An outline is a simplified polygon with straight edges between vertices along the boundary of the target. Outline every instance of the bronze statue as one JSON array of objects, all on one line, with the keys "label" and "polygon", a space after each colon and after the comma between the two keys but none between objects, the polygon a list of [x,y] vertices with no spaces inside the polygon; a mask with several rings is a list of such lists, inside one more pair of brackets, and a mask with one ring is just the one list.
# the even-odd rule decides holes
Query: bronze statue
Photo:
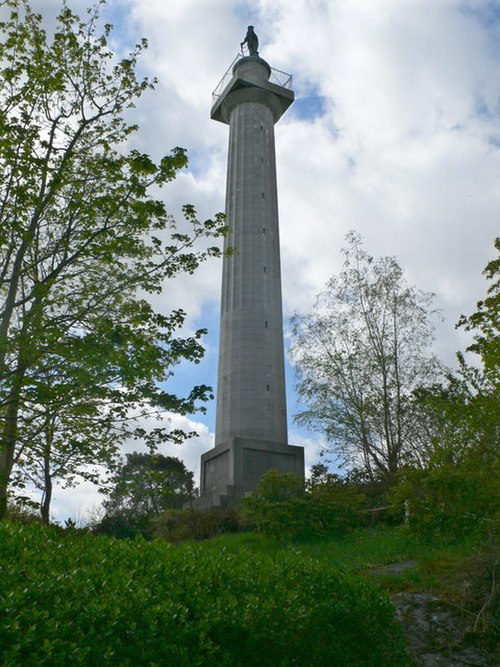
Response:
[{"label": "bronze statue", "polygon": [[245,39],[241,44],[241,48],[246,43],[248,47],[250,56],[258,56],[258,44],[259,46],[258,38],[254,31],[254,26],[248,26],[248,30]]}]

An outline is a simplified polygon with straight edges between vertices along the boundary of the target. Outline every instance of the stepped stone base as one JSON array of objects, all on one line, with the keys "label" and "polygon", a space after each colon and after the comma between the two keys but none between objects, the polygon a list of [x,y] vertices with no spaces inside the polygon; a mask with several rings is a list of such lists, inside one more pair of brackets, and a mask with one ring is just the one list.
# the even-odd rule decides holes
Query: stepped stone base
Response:
[{"label": "stepped stone base", "polygon": [[193,505],[197,509],[209,509],[215,507],[227,507],[254,490],[263,474],[271,468],[284,473],[294,473],[304,478],[304,448],[285,444],[248,438],[234,437],[202,455],[201,460],[201,473],[200,496]]}]

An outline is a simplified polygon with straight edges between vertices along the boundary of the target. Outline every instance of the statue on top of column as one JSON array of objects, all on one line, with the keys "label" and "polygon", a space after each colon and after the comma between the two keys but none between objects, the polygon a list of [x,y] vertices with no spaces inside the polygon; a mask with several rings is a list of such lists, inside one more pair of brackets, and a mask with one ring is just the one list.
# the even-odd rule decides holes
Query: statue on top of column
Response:
[{"label": "statue on top of column", "polygon": [[248,47],[250,56],[258,56],[258,44],[259,46],[258,38],[254,31],[254,26],[248,26],[247,33],[245,39],[241,44],[241,48],[246,43]]}]

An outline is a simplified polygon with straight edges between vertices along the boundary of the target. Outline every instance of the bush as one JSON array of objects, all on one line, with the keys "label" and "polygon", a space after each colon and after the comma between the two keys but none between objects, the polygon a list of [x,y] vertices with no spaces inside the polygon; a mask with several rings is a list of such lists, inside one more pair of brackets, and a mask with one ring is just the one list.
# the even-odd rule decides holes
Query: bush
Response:
[{"label": "bush", "polygon": [[262,478],[252,495],[244,499],[242,514],[259,531],[277,538],[319,537],[334,533],[339,535],[360,522],[359,510],[363,502],[363,497],[350,487],[335,479],[312,483],[306,492],[303,480],[295,475],[269,470]]},{"label": "bush", "polygon": [[7,516],[9,520],[13,522],[24,523],[41,522],[41,516],[39,511],[30,504],[23,502],[16,502],[17,498],[7,504]]},{"label": "bush", "polygon": [[390,667],[407,664],[398,626],[394,625],[392,605],[368,582],[290,551],[275,558],[243,551],[234,554],[197,545],[174,547],[164,542],[120,541],[88,534],[59,536],[53,529],[34,524],[25,526],[2,523],[0,527],[0,561],[3,567],[0,582],[0,664],[14,667],[84,665],[151,665],[239,667],[323,666]]},{"label": "bush", "polygon": [[270,468],[263,476],[252,494],[243,499],[240,506],[242,517],[245,523],[260,532],[278,538],[291,537],[301,531],[305,530],[308,523],[308,505],[305,497],[304,480],[295,474],[282,473]]},{"label": "bush", "polygon": [[234,509],[213,509],[209,511],[199,511],[192,509],[185,510],[168,510],[151,520],[150,525],[151,534],[155,537],[161,538],[174,543],[189,539],[200,540],[208,539],[221,534],[237,532],[240,528],[238,516]]},{"label": "bush", "polygon": [[481,645],[490,650],[498,649],[500,641],[500,588],[498,584],[500,561],[500,546],[496,535],[497,539],[485,540],[475,545],[472,554],[460,562],[460,567],[455,569],[448,577],[448,583],[453,592],[455,601],[459,607],[466,611],[467,629],[468,640]]},{"label": "bush", "polygon": [[408,503],[410,529],[423,538],[428,539],[460,540],[474,533],[488,533],[498,521],[499,515],[500,481],[494,471],[487,467],[481,468],[444,464],[430,469],[407,472],[403,481],[394,489],[392,501],[396,512],[402,512],[404,503]]},{"label": "bush", "polygon": [[341,480],[332,476],[332,479],[310,485],[310,492],[311,502],[315,508],[318,522],[325,533],[333,533],[342,534],[350,528],[361,525],[363,521],[359,513],[365,502],[365,497],[357,491],[355,487],[345,483]]},{"label": "bush", "polygon": [[132,539],[140,535],[146,539],[153,539],[147,525],[150,520],[146,518],[142,523],[144,525],[136,525],[140,522],[136,520],[132,522],[128,517],[122,515],[116,514],[111,515],[107,514],[100,520],[98,524],[93,527],[93,531],[97,534],[106,535],[120,539]]}]

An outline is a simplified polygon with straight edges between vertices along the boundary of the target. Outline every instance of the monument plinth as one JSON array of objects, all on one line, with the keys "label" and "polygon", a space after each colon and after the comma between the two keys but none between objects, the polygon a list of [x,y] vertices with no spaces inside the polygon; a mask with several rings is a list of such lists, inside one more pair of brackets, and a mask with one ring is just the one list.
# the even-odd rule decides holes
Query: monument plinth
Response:
[{"label": "monument plinth", "polygon": [[222,506],[253,490],[264,473],[271,468],[304,476],[304,448],[288,445],[285,386],[280,257],[274,125],[294,100],[290,77],[273,69],[256,54],[238,59],[215,93],[210,117],[230,126],[226,197],[226,222],[231,232],[224,243],[235,250],[224,257],[223,264],[215,448],[201,456],[200,505],[205,506]]}]

